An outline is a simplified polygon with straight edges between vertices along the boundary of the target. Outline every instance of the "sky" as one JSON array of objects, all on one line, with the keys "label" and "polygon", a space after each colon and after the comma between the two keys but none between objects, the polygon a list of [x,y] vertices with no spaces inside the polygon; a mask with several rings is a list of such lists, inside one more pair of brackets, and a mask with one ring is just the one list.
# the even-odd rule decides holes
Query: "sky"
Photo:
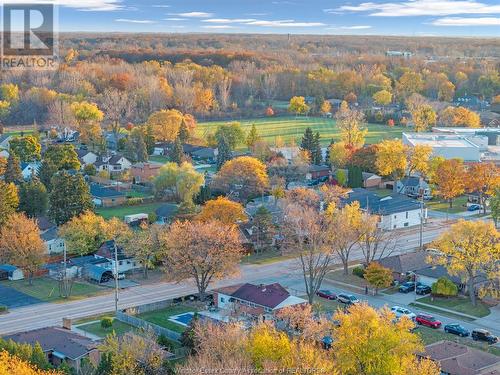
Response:
[{"label": "sky", "polygon": [[[53,0],[58,6],[59,31],[123,32],[172,32],[249,33],[383,35],[430,36],[477,36],[500,37],[500,0],[408,0],[404,1],[390,0],[312,0]],[[47,2],[47,0],[0,0],[9,3]]]}]

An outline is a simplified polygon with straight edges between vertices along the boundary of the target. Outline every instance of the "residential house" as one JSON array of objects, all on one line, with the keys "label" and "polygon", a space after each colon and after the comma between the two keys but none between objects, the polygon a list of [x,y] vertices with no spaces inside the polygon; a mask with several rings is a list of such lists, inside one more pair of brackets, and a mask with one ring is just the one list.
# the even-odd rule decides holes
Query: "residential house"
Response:
[{"label": "residential house", "polygon": [[23,271],[15,266],[8,264],[1,264],[0,267],[0,273],[9,280],[13,281],[17,280],[21,280],[25,278],[24,277]]},{"label": "residential house", "polygon": [[389,57],[394,57],[409,58],[413,56],[413,53],[409,51],[390,50],[389,50],[384,54]]},{"label": "residential house", "polygon": [[79,148],[76,152],[80,161],[80,162],[83,167],[87,165],[96,163],[98,160],[98,155],[94,153],[91,151],[80,149]]},{"label": "residential house", "polygon": [[266,195],[261,197],[257,197],[248,202],[245,207],[245,212],[250,218],[254,217],[260,207],[266,208],[271,214],[273,222],[277,224],[282,220],[283,211],[282,202],[271,195]]},{"label": "residential house", "polygon": [[376,174],[368,172],[362,172],[363,186],[365,188],[377,188],[381,185],[382,181],[382,177]]},{"label": "residential house", "polygon": [[106,170],[110,173],[120,173],[125,171],[131,169],[132,163],[128,159],[121,155],[118,154],[110,156],[103,156],[100,163],[99,162],[95,164],[98,171]]},{"label": "residential house", "polygon": [[21,163],[20,167],[23,178],[26,182],[32,179],[32,177],[37,175],[39,171],[41,166],[41,162],[37,161],[33,162],[29,162],[29,163],[25,162]]},{"label": "residential house", "polygon": [[4,336],[5,340],[12,340],[17,343],[33,345],[39,343],[49,362],[56,367],[65,362],[72,368],[79,373],[83,359],[87,359],[96,366],[100,363],[100,354],[98,348],[99,343],[65,328],[55,327],[48,327],[17,333],[12,335]]},{"label": "residential house", "polygon": [[44,216],[42,216],[37,218],[37,223],[40,233],[40,235],[46,246],[49,255],[59,254],[63,252],[66,245],[64,239],[58,235],[58,229],[55,223],[54,223]]},{"label": "residential house", "polygon": [[136,183],[140,183],[149,181],[158,175],[161,167],[164,164],[152,162],[140,162],[132,165],[131,170],[131,174]]},{"label": "residential house", "polygon": [[284,146],[282,147],[271,147],[270,149],[271,151],[281,155],[287,160],[290,161],[298,157],[300,153],[300,148],[296,146]]},{"label": "residential house", "polygon": [[424,251],[415,251],[411,252],[405,253],[385,257],[376,261],[382,266],[391,270],[393,275],[394,280],[401,282],[405,281],[414,274],[414,272],[420,269],[425,268],[430,266],[426,261],[428,254]]},{"label": "residential house", "polygon": [[216,289],[214,292],[214,301],[216,309],[221,310],[232,311],[239,315],[251,317],[256,320],[272,320],[277,312],[286,307],[308,304],[306,300],[292,295],[282,286],[278,283],[257,285],[246,283]]},{"label": "residential house", "polygon": [[[115,240],[111,240],[103,242],[94,257],[104,259],[108,262],[100,264],[100,267],[110,270],[115,273]],[[122,247],[117,245],[116,248],[116,257],[118,261],[117,269],[119,274],[129,271],[142,268],[142,263],[131,256],[127,255]]]},{"label": "residential house", "polygon": [[157,217],[157,222],[163,224],[167,224],[171,222],[177,213],[178,211],[178,205],[176,204],[170,203],[167,203],[163,204],[155,210],[155,213]]},{"label": "residential house", "polygon": [[454,102],[455,105],[465,107],[470,109],[479,110],[483,110],[490,106],[488,102],[479,98],[478,96],[465,94],[456,99]]},{"label": "residential house", "polygon": [[423,358],[428,358],[438,363],[440,367],[441,374],[446,375],[495,375],[500,374],[500,357],[482,350],[477,349],[455,342],[445,340],[436,342],[425,347],[425,352],[419,356]]},{"label": "residential house", "polygon": [[9,144],[11,139],[13,138],[13,136],[9,134],[2,134],[4,135],[0,135],[0,149],[9,150],[10,146]]},{"label": "residential house", "polygon": [[414,226],[421,224],[421,216],[423,213],[423,220],[427,220],[427,208],[421,207],[421,203],[415,200],[396,194],[391,195],[384,197],[380,197],[375,193],[362,188],[354,188],[348,193],[348,197],[342,200],[343,204],[351,203],[355,201],[359,202],[360,206],[363,210],[379,216],[380,218],[379,226],[383,229],[390,230]]},{"label": "residential house", "polygon": [[423,192],[423,198],[427,199],[432,197],[431,189],[429,185],[422,177],[416,176],[409,176],[397,181],[394,187],[395,193],[406,195],[413,197],[421,197]]},{"label": "residential house", "polygon": [[110,207],[117,206],[123,204],[126,200],[126,196],[123,192],[96,184],[90,184],[90,193],[92,197],[93,202],[96,206],[103,207]]},{"label": "residential house", "polygon": [[428,265],[420,269],[414,271],[417,281],[418,281],[426,285],[431,285],[436,282],[439,278],[443,277],[448,279],[455,283],[460,290],[465,290],[465,284],[461,281],[460,277],[450,275],[445,267],[440,265]]},{"label": "residential house", "polygon": [[[194,159],[192,160],[203,161],[207,163],[215,163],[217,158],[218,152],[217,148],[212,148],[204,146],[188,144],[183,144],[183,153]],[[164,156],[168,155],[173,145],[173,142],[157,142],[154,148],[153,155],[162,155]]]},{"label": "residential house", "polygon": [[330,175],[330,167],[327,165],[310,165],[306,174],[306,180],[316,180],[320,178],[327,177]]}]

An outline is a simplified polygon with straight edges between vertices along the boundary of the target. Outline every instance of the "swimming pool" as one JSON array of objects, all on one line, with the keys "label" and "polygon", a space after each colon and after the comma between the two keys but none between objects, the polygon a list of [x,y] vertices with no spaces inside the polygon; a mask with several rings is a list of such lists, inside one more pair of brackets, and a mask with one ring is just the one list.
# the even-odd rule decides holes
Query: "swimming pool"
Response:
[{"label": "swimming pool", "polygon": [[170,317],[169,320],[180,325],[184,326],[188,326],[194,316],[194,312],[186,312],[188,313],[184,313],[176,315]]}]

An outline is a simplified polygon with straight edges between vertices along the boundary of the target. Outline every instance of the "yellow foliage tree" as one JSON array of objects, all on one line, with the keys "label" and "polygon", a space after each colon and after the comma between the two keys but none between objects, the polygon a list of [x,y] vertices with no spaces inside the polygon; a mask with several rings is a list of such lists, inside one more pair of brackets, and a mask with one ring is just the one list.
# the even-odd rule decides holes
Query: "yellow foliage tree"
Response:
[{"label": "yellow foliage tree", "polygon": [[434,263],[445,266],[451,275],[460,277],[467,286],[467,290],[471,301],[476,306],[476,287],[479,277],[485,275],[496,279],[500,273],[500,234],[492,223],[481,221],[467,221],[461,220],[455,224],[434,243],[435,247],[439,250],[439,254],[430,256]]},{"label": "yellow foliage tree", "polygon": [[298,115],[307,114],[311,108],[306,104],[305,99],[303,96],[295,96],[290,99],[289,107],[288,108],[289,112],[293,113],[298,116]]},{"label": "yellow foliage tree", "polygon": [[386,268],[375,262],[371,262],[366,269],[364,274],[364,278],[368,281],[369,284],[375,287],[375,294],[377,294],[379,288],[387,288],[392,284],[393,280],[392,272],[390,269]]},{"label": "yellow foliage tree", "polygon": [[168,141],[172,142],[176,139],[179,133],[180,128],[184,120],[184,115],[179,111],[175,109],[168,110],[162,110],[155,112],[148,117],[147,125],[152,127],[154,136],[156,140],[161,141]]},{"label": "yellow foliage tree", "polygon": [[336,124],[340,131],[341,140],[345,143],[346,147],[350,149],[358,148],[363,146],[368,129],[364,125],[364,114],[356,109],[351,109],[346,101],[343,101],[338,112],[335,114]]},{"label": "yellow foliage tree", "polygon": [[428,128],[436,124],[437,118],[436,112],[434,110],[430,105],[425,104],[418,107],[412,112],[412,116],[414,124],[415,131],[420,132],[428,130]]},{"label": "yellow foliage tree", "polygon": [[412,173],[417,172],[425,176],[429,173],[431,156],[432,156],[432,147],[425,145],[416,145],[412,148],[408,149],[408,168],[407,175],[411,175]]},{"label": "yellow foliage tree", "polygon": [[380,105],[385,106],[391,103],[392,99],[392,93],[388,91],[384,89],[385,90],[376,91],[378,92],[374,93],[372,97],[375,102],[376,103]]},{"label": "yellow foliage tree", "polygon": [[11,355],[7,351],[2,351],[0,354],[0,375],[61,375],[64,373],[54,370],[49,370],[47,371],[38,369],[26,362],[21,360],[15,356]]},{"label": "yellow foliage tree", "polygon": [[231,225],[236,223],[239,221],[246,221],[247,217],[244,211],[244,207],[240,203],[232,201],[225,197],[219,197],[214,200],[210,200],[206,202],[197,218],[202,221],[218,220],[226,224]]},{"label": "yellow foliage tree", "polygon": [[453,199],[461,195],[465,192],[465,186],[466,176],[463,161],[458,159],[443,160],[437,167],[436,171],[433,175],[433,179],[432,181],[436,186],[436,193],[444,199],[449,201],[450,208],[452,207]]},{"label": "yellow foliage tree", "polygon": [[407,157],[407,147],[403,144],[401,140],[385,140],[378,144],[375,164],[378,171],[382,176],[390,176],[396,180],[403,176],[408,166]]},{"label": "yellow foliage tree", "polygon": [[[395,320],[394,314],[385,308],[378,311],[366,304],[362,303],[350,307],[349,312],[338,311],[333,318],[339,321],[340,326],[334,329],[334,340],[332,350],[336,359],[337,367],[343,375],[384,375],[403,374],[408,375],[415,374],[436,375],[440,374],[438,366],[431,366],[428,359],[417,360],[416,354],[424,350],[420,337],[409,331],[415,324],[406,318]],[[408,367],[418,370],[415,372],[409,372]]]}]

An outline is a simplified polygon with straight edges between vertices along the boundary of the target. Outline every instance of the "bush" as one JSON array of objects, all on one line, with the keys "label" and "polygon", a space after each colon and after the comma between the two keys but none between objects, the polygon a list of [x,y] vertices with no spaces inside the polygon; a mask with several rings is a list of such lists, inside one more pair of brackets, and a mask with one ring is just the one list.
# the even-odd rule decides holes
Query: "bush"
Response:
[{"label": "bush", "polygon": [[363,267],[359,266],[352,268],[352,274],[361,278],[364,278],[365,270]]},{"label": "bush", "polygon": [[7,311],[8,310],[7,306],[3,305],[0,305],[0,313],[3,313]]},{"label": "bush", "polygon": [[139,205],[143,203],[143,198],[138,197],[134,197],[132,198],[128,198],[125,203],[126,205],[131,206]]},{"label": "bush", "polygon": [[446,297],[457,296],[458,292],[458,287],[450,280],[444,277],[440,277],[437,282],[433,283],[431,287],[432,293],[433,295]]},{"label": "bush", "polygon": [[157,341],[158,345],[159,345],[165,348],[166,350],[171,351],[174,349],[172,342],[164,335],[162,334],[158,336]]},{"label": "bush", "polygon": [[103,317],[101,320],[101,327],[104,329],[108,329],[112,327],[113,323],[113,319],[110,317]]}]

